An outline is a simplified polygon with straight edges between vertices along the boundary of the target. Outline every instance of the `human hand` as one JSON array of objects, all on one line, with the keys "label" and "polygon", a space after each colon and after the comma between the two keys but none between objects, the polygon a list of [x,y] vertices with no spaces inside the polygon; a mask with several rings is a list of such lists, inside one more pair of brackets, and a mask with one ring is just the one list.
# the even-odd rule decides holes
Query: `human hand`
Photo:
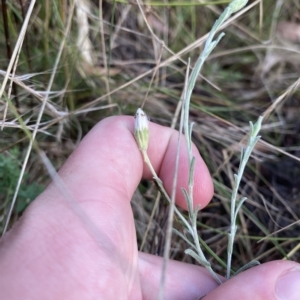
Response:
[{"label": "human hand", "polygon": [[[0,246],[0,299],[157,299],[162,265],[162,258],[138,252],[133,218],[130,203],[133,194],[141,178],[152,178],[149,170],[144,164],[133,136],[134,122],[132,117],[121,116],[108,118],[96,125],[69,158],[52,184],[30,206],[12,230],[2,238]],[[300,266],[296,263],[288,261],[275,261],[261,265],[246,271],[219,286],[204,268],[173,261],[168,264],[164,299],[196,299],[206,294],[205,299],[300,299]],[[173,177],[173,169],[178,135],[174,130],[150,123],[150,139],[148,153],[154,167],[166,188],[170,193]],[[213,187],[208,171],[198,152],[194,149],[196,159],[194,199],[203,208],[212,197]],[[178,186],[186,186],[188,168],[183,150],[180,160]],[[185,209],[185,201],[178,189],[177,204]]]}]

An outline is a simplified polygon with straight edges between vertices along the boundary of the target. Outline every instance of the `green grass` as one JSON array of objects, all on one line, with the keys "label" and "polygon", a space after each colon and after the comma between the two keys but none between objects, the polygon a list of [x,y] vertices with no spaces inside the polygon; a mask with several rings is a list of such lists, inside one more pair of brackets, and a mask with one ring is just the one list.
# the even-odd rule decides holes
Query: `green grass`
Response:
[{"label": "green grass", "polygon": [[[202,49],[205,35],[229,1],[188,1],[172,1],[168,2],[148,1],[149,7],[146,14],[148,24],[159,40],[164,41],[165,49],[150,32],[138,6],[128,4],[128,1],[103,1],[103,16],[99,17],[99,9],[95,2],[89,1],[89,13],[82,11],[81,21],[87,18],[87,28],[79,24],[76,9],[71,17],[70,31],[62,44],[71,10],[66,1],[47,0],[36,3],[26,31],[26,36],[17,62],[16,81],[9,97],[9,82],[5,91],[31,133],[36,122],[42,99],[46,98],[46,92],[60,47],[62,52],[55,74],[48,101],[41,119],[41,128],[36,137],[38,147],[44,151],[56,169],[60,167],[84,135],[100,120],[111,115],[126,114],[133,115],[145,100],[144,109],[153,121],[167,126],[171,126],[183,88],[187,61],[189,56],[193,66]],[[238,168],[240,148],[245,144],[245,135],[249,130],[249,121],[256,121],[259,115],[267,113],[262,130],[262,141],[258,143],[242,180],[239,194],[249,199],[239,215],[237,236],[233,256],[233,266],[235,270],[252,259],[259,258],[260,262],[287,257],[296,261],[300,260],[299,251],[288,255],[299,243],[296,224],[258,243],[257,240],[298,220],[300,214],[299,167],[299,141],[298,94],[297,89],[276,102],[298,79],[300,71],[300,61],[296,59],[291,63],[288,57],[299,53],[298,44],[272,35],[272,25],[283,21],[296,22],[298,1],[285,1],[276,15],[276,1],[263,0],[260,8],[259,1],[250,1],[255,5],[223,29],[226,35],[204,65],[191,99],[191,120],[195,122],[193,141],[197,145],[211,172],[215,185],[215,196],[210,205],[199,214],[199,235],[222,261],[226,261],[227,231],[230,225],[228,208],[234,174]],[[3,178],[0,188],[2,215],[2,227],[23,162],[29,142],[25,130],[12,109],[8,108],[0,138],[1,161]],[[1,17],[0,60],[1,84],[20,32],[27,9],[26,4],[23,13],[18,1],[7,1],[7,22]],[[31,187],[38,180],[38,189],[50,182],[36,152],[32,149],[21,185]],[[141,190],[145,214],[150,216],[156,195],[150,183],[143,183]],[[33,200],[38,192],[21,190],[17,201],[24,204],[21,209],[16,205],[10,225],[16,220],[28,202]],[[163,254],[164,243],[157,250],[153,245],[154,238],[162,239],[161,231],[151,227],[143,250]],[[195,262],[183,253],[186,246],[174,235],[172,239],[173,258],[190,262]],[[90,43],[87,49],[77,43],[83,29],[87,30]],[[216,259],[210,259],[214,269],[224,274],[224,269]],[[156,226],[163,226],[164,216],[156,212]],[[6,100],[3,96],[0,101],[2,122]],[[138,239],[142,242],[144,231],[138,231]],[[161,201],[159,211],[165,211],[165,203]],[[280,58],[274,65],[270,65],[271,59]],[[98,22],[104,19],[102,32]],[[5,27],[9,35],[9,45],[5,35]],[[136,222],[146,222],[140,219],[136,213]],[[11,168],[12,172],[4,172],[5,168]],[[269,111],[274,102],[276,107]]]}]

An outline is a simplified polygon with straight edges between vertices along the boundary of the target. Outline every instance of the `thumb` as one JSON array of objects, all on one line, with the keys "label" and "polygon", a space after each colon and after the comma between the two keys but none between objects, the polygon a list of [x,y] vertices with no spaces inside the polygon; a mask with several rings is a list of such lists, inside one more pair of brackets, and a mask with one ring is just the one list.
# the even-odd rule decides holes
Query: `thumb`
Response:
[{"label": "thumb", "polygon": [[300,265],[297,263],[289,261],[273,261],[250,269],[232,278],[214,290],[202,299],[209,300],[227,299],[234,300],[239,300],[241,299],[246,300],[250,299],[263,300],[300,300]]}]

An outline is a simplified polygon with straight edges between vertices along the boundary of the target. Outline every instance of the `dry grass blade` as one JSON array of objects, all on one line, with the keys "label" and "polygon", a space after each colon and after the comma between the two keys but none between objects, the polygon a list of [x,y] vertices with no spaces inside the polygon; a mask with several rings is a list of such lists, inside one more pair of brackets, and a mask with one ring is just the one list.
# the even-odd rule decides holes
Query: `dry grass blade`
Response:
[{"label": "dry grass blade", "polygon": [[[32,149],[35,139],[41,120],[48,98],[49,93],[52,87],[53,81],[56,74],[57,69],[65,43],[71,26],[75,3],[73,3],[70,12],[69,18],[68,20],[64,38],[62,41],[53,70],[48,86],[46,95],[39,112],[32,136],[30,138],[30,142],[26,153],[17,185],[15,191],[9,210],[7,216],[3,231],[4,235],[7,230],[14,206],[16,202],[20,187],[23,177]],[[31,11],[27,10],[30,17]]]}]

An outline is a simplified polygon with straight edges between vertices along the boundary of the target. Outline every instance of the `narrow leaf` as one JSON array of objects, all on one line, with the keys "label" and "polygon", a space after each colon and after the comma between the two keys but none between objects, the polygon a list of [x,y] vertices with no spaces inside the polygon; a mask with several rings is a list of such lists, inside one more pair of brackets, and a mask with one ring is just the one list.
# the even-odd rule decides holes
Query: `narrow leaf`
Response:
[{"label": "narrow leaf", "polygon": [[192,158],[189,168],[189,177],[188,184],[189,186],[193,185],[194,181],[194,175],[195,161],[195,157],[192,157]]},{"label": "narrow leaf", "polygon": [[182,191],[187,204],[189,214],[191,214],[193,210],[192,202],[190,197],[187,191],[185,190],[187,189],[181,188]]},{"label": "narrow leaf", "polygon": [[179,236],[181,238],[193,248],[196,250],[196,247],[192,244],[193,243],[189,241],[188,238],[179,231],[174,228],[173,227],[173,232]]},{"label": "narrow leaf", "polygon": [[187,254],[194,258],[199,264],[203,266],[208,267],[210,268],[211,266],[211,264],[207,261],[202,260],[197,253],[190,249],[186,249],[185,252]]},{"label": "narrow leaf", "polygon": [[253,261],[252,261],[246,264],[235,272],[235,273],[232,277],[237,275],[242,272],[251,268],[255,266],[260,265],[260,262],[256,260],[255,260]]}]

